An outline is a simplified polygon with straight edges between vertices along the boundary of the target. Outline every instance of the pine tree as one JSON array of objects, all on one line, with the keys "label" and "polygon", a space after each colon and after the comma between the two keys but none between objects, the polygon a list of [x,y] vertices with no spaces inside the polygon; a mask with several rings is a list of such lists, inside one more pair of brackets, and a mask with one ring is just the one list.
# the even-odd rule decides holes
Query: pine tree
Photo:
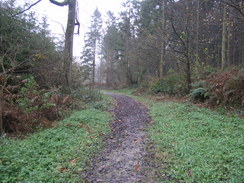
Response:
[{"label": "pine tree", "polygon": [[101,14],[98,9],[96,9],[93,14],[91,24],[88,31],[85,36],[85,43],[84,48],[82,54],[82,61],[83,65],[85,65],[89,74],[91,74],[91,82],[94,83],[95,81],[95,75],[96,59],[98,52],[99,54],[100,47],[101,31],[102,27],[102,23]]}]

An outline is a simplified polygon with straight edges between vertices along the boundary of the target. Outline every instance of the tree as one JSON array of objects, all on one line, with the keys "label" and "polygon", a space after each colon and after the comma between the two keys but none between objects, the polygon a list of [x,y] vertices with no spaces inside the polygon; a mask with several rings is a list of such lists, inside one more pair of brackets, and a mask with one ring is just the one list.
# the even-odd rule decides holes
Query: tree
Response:
[{"label": "tree", "polygon": [[200,29],[199,31],[200,19],[200,0],[197,0],[197,4],[196,15],[196,62],[199,62],[199,33]]},{"label": "tree", "polygon": [[105,80],[107,85],[111,87],[111,86],[118,85],[123,82],[123,78],[125,81],[124,70],[120,67],[121,61],[121,54],[123,49],[122,38],[122,37],[116,18],[112,12],[108,12],[108,20],[106,21],[107,27],[105,34],[103,37],[102,44],[102,51],[103,59],[105,63],[106,69],[103,69],[106,71],[105,76]]},{"label": "tree", "polygon": [[226,66],[226,40],[227,24],[226,18],[227,14],[227,6],[228,5],[224,4],[223,16],[222,29],[222,37],[221,52],[221,67],[223,70]]},{"label": "tree", "polygon": [[85,42],[84,48],[82,54],[82,63],[88,67],[91,71],[91,82],[94,83],[95,81],[95,77],[96,61],[97,53],[99,53],[100,48],[99,43],[100,45],[101,33],[102,23],[101,14],[98,9],[96,9],[93,14],[92,18],[91,25],[89,28],[89,31],[86,33]]},{"label": "tree", "polygon": [[[187,80],[188,92],[190,89],[192,80],[203,77],[205,73],[205,68],[220,67],[222,60],[227,60],[222,65],[229,66],[242,64],[244,56],[244,24],[242,12],[244,11],[244,5],[242,0],[151,0],[127,0],[117,22],[114,26],[108,25],[104,38],[103,44],[104,58],[107,69],[108,83],[119,83],[128,85],[142,81],[142,78],[147,81],[154,77],[161,78],[169,73],[175,72],[184,73]],[[228,7],[228,11],[224,12],[224,5]]]},{"label": "tree", "polygon": [[161,45],[162,43],[162,46],[160,50],[160,54],[159,69],[159,77],[162,78],[163,76],[163,68],[165,64],[165,41],[166,43],[165,39],[166,35],[165,37],[166,29],[165,31],[166,27],[166,20],[165,16],[166,12],[165,13],[166,9],[166,0],[162,0],[162,19],[161,17],[162,21],[161,19],[162,23],[162,28],[161,28],[163,32],[162,34],[163,38],[161,39],[163,39]]},{"label": "tree", "polygon": [[80,26],[79,25],[77,14],[77,4],[76,0],[64,0],[61,2],[54,0],[50,0],[50,2],[56,5],[60,6],[64,6],[68,5],[69,10],[68,11],[68,18],[66,31],[65,35],[65,39],[64,54],[64,60],[63,69],[65,77],[65,83],[67,86],[71,86],[71,73],[72,69],[73,51],[73,40],[75,24],[76,25]]}]

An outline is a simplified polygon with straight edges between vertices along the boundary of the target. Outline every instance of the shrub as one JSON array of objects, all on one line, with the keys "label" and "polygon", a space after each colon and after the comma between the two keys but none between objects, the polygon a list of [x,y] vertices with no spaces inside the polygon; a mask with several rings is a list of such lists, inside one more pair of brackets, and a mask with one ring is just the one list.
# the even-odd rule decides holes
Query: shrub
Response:
[{"label": "shrub", "polygon": [[209,93],[207,89],[206,82],[202,80],[201,80],[197,82],[196,82],[191,85],[193,88],[190,92],[189,96],[191,99],[191,100],[195,101],[199,101],[203,102],[207,99],[209,98]]},{"label": "shrub", "polygon": [[192,100],[196,101],[200,101],[202,102],[208,98],[209,98],[209,94],[207,90],[204,88],[197,88],[192,90],[191,89],[190,95],[189,95]]},{"label": "shrub", "polygon": [[207,83],[209,90],[210,94],[213,98],[212,102],[215,104],[222,104],[227,105],[225,104],[232,105],[239,105],[239,106],[244,104],[244,70],[235,68],[234,69],[220,73],[211,76],[207,79]]},{"label": "shrub", "polygon": [[88,88],[90,87],[80,86],[76,88],[72,88],[63,86],[64,87],[61,87],[59,91],[61,95],[70,95],[75,99],[76,99],[80,100],[86,103],[94,102],[97,101],[101,101],[102,99],[102,95],[96,89]]},{"label": "shrub", "polygon": [[174,74],[170,74],[163,78],[159,80],[152,84],[151,89],[152,92],[157,94],[158,93],[162,93],[172,95],[183,95],[187,93],[187,86],[185,76],[181,74],[173,73]]}]

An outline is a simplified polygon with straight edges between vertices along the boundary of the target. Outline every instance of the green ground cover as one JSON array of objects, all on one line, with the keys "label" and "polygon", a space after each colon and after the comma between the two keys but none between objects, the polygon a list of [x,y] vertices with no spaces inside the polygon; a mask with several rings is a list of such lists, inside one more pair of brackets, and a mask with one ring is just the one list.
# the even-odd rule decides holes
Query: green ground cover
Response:
[{"label": "green ground cover", "polygon": [[203,108],[198,108],[191,105],[167,102],[168,103],[154,103],[151,107],[151,114],[153,118],[154,124],[150,127],[149,132],[151,138],[160,152],[163,152],[162,156],[164,156],[164,163],[172,163],[167,174],[183,182],[227,182],[240,183],[244,182],[244,161],[243,157],[244,151],[244,120],[233,117],[227,117]]},{"label": "green ground cover", "polygon": [[[231,116],[223,115],[205,108],[199,108],[189,103],[160,102],[144,97],[137,97],[133,96],[136,99],[141,101],[148,106],[153,122],[148,131],[151,139],[155,145],[156,149],[156,155],[157,161],[161,161],[162,166],[159,169],[160,174],[166,177],[172,177],[166,179],[162,178],[162,182],[176,182],[199,182],[203,183],[210,182],[219,182],[240,183],[244,182],[244,119],[237,118],[233,115]],[[134,90],[123,90],[119,92],[132,96],[130,94]]]},{"label": "green ground cover", "polygon": [[37,183],[42,182],[82,182],[79,174],[84,169],[91,158],[98,150],[103,145],[102,140],[109,131],[109,127],[108,125],[111,118],[110,114],[107,111],[96,109],[100,107],[104,108],[110,102],[110,98],[104,97],[106,98],[105,102],[99,102],[98,104],[94,104],[95,108],[91,108],[75,112],[69,117],[58,123],[56,127],[44,130],[31,134],[22,140],[13,140],[3,136],[0,140],[1,147],[0,152],[0,182],[3,183],[21,182],[22,183],[33,182]]}]

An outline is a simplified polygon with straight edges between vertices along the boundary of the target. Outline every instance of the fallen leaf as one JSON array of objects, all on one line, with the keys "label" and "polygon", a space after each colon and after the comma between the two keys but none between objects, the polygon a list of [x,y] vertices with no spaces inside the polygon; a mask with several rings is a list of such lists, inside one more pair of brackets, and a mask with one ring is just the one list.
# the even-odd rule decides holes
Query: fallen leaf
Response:
[{"label": "fallen leaf", "polygon": [[73,164],[77,162],[77,159],[74,159],[68,163]]},{"label": "fallen leaf", "polygon": [[66,168],[60,168],[61,173],[62,172],[65,172],[69,170]]},{"label": "fallen leaf", "polygon": [[78,128],[83,128],[84,126],[84,124],[82,123],[78,125]]},{"label": "fallen leaf", "polygon": [[139,165],[135,165],[135,169],[136,171],[140,171],[141,167]]},{"label": "fallen leaf", "polygon": [[136,139],[135,140],[134,138],[133,143],[136,143],[141,139],[139,138]]},{"label": "fallen leaf", "polygon": [[191,177],[192,177],[192,170],[188,170],[188,176]]}]

